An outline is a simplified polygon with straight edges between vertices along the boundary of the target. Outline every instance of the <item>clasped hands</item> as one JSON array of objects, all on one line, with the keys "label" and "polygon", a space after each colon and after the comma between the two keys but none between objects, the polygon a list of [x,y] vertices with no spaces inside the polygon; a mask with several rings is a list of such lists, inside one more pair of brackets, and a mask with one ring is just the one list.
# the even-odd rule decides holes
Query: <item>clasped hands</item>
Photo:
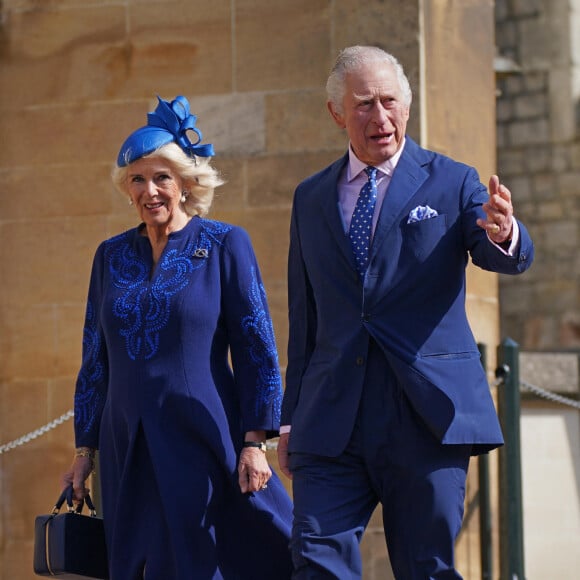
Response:
[{"label": "clasped hands", "polygon": [[492,175],[489,182],[489,201],[483,204],[482,208],[486,214],[486,219],[477,219],[477,225],[486,231],[489,237],[494,243],[499,244],[503,243],[511,239],[513,227],[513,209],[510,191],[500,181],[497,175]]}]

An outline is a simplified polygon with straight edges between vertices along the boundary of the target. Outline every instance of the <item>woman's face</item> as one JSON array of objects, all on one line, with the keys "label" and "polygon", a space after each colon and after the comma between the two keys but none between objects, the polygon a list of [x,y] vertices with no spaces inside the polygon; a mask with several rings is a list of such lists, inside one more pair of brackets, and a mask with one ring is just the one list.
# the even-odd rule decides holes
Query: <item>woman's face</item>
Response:
[{"label": "woman's face", "polygon": [[131,199],[141,219],[148,227],[165,228],[168,232],[181,229],[189,219],[180,200],[182,195],[182,181],[166,160],[158,157],[148,157],[139,159],[128,166],[128,191]]}]

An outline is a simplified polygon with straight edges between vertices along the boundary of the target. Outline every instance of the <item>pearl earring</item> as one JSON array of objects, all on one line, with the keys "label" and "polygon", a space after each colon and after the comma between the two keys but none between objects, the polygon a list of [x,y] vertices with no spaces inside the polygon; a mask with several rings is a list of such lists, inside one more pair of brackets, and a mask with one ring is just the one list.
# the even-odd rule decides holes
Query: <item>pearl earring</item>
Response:
[{"label": "pearl earring", "polygon": [[133,205],[133,201],[130,197],[128,200],[128,205],[131,206]]},{"label": "pearl earring", "polygon": [[180,199],[181,203],[185,203],[187,199],[188,193],[189,192],[183,191]]}]

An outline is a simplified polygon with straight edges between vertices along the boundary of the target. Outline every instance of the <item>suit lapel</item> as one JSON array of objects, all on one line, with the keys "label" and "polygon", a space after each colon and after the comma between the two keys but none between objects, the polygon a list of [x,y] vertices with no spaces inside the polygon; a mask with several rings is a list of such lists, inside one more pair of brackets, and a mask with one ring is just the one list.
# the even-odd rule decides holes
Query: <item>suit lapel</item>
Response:
[{"label": "suit lapel", "polygon": [[[405,147],[392,178],[380,211],[379,218],[372,242],[370,258],[374,256],[380,249],[392,228],[399,223],[402,214],[406,211],[413,197],[428,177],[428,173],[424,167],[430,160],[429,154],[415,143],[411,138],[407,136]],[[348,237],[345,233],[343,223],[338,205],[337,183],[342,171],[348,161],[348,151],[342,158],[338,160],[321,176],[320,181],[315,190],[324,220],[326,221],[341,252],[354,271],[356,271],[353,253]]]},{"label": "suit lapel", "polygon": [[322,178],[316,190],[323,216],[329,227],[342,254],[351,266],[356,271],[353,253],[348,236],[345,234],[344,227],[338,203],[338,197],[337,184],[342,170],[348,161],[348,153],[333,164],[328,172]]},{"label": "suit lapel", "polygon": [[430,160],[417,145],[414,141],[407,137],[404,151],[397,165],[386,193],[380,212],[370,252],[370,258],[377,254],[392,228],[399,223],[403,213],[408,212],[408,206],[419,189],[428,177],[428,173],[423,166]]}]

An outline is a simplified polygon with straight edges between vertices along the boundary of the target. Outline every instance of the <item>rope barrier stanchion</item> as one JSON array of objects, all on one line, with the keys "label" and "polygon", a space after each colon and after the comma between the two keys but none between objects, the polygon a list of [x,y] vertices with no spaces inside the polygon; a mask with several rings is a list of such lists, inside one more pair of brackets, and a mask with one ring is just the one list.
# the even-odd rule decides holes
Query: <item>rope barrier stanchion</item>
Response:
[{"label": "rope barrier stanchion", "polygon": [[[0,445],[0,455],[23,445],[47,433],[75,416],[72,409],[41,427],[7,443]],[[522,380],[519,383],[520,387],[542,398],[580,410],[580,401],[565,397],[526,382]],[[504,377],[510,373],[510,367],[504,364],[496,369],[496,380],[489,387],[494,388],[500,385],[504,382]],[[274,439],[267,442],[267,449],[274,450],[277,448],[278,440]]]},{"label": "rope barrier stanchion", "polygon": [[499,464],[500,486],[499,502],[500,514],[500,580],[525,580],[524,566],[523,513],[521,462],[520,423],[519,355],[519,345],[507,337],[497,348],[497,359],[500,366],[496,371],[496,377],[504,382],[498,392],[498,410],[505,441],[505,445],[499,449]]},{"label": "rope barrier stanchion", "polygon": [[74,416],[74,412],[72,409],[45,425],[20,437],[5,444],[0,445],[0,455],[9,451],[17,448],[41,436],[54,429]]},{"label": "rope barrier stanchion", "polygon": [[541,398],[580,410],[580,401],[559,395],[553,392],[520,380],[520,386],[526,390]]}]

